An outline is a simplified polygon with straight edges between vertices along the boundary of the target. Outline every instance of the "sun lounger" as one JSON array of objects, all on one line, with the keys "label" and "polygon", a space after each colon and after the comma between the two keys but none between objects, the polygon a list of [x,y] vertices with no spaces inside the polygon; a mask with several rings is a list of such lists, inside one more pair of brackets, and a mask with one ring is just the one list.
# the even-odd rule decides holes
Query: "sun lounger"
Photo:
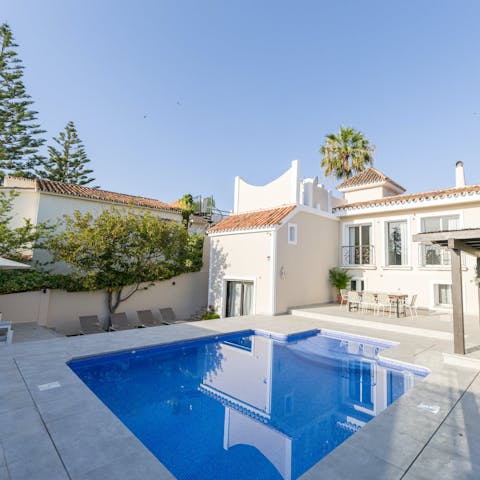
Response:
[{"label": "sun lounger", "polygon": [[140,324],[146,327],[151,327],[165,325],[169,323],[164,322],[160,319],[158,319],[154,316],[152,311],[150,310],[140,310],[142,311],[137,311],[137,313],[138,319]]},{"label": "sun lounger", "polygon": [[119,313],[111,313],[110,318],[111,325],[110,329],[114,331],[126,330],[138,328],[139,325],[134,322],[135,321],[130,320],[125,312]]},{"label": "sun lounger", "polygon": [[97,315],[88,315],[84,316],[79,316],[80,326],[82,334],[86,334],[103,333],[104,329],[101,326],[99,319]]},{"label": "sun lounger", "polygon": [[80,323],[78,320],[75,322],[68,322],[60,323],[55,326],[55,331],[63,335],[68,336],[76,336],[82,334]]},{"label": "sun lounger", "polygon": [[164,323],[169,324],[179,323],[183,323],[187,320],[178,320],[172,308],[168,307],[169,308],[161,308],[159,309],[161,318]]}]

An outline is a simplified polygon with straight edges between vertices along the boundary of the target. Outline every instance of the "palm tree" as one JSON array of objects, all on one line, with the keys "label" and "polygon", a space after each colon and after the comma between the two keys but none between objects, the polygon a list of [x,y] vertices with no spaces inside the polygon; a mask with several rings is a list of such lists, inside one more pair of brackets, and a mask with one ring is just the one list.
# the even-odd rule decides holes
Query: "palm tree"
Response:
[{"label": "palm tree", "polygon": [[362,133],[350,127],[343,127],[341,126],[337,134],[330,134],[326,135],[324,144],[320,150],[322,157],[321,166],[324,170],[325,176],[336,176],[336,178],[346,180],[355,174],[364,170],[373,163],[373,155],[375,148],[363,135]]}]

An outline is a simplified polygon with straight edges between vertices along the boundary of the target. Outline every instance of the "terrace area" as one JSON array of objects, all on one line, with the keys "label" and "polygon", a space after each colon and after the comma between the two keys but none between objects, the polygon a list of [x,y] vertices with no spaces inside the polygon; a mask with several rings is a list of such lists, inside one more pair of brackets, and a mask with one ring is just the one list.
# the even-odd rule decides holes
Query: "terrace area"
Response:
[{"label": "terrace area", "polygon": [[289,315],[240,317],[67,338],[56,337],[34,341],[20,341],[54,334],[43,329],[17,325],[17,343],[2,348],[0,356],[0,479],[77,479],[114,478],[118,479],[173,478],[171,474],[103,404],[66,365],[66,361],[76,357],[206,337],[248,329],[258,329],[280,334],[287,334],[316,329],[331,330],[395,341],[400,344],[381,355],[387,358],[428,367],[432,372],[422,383],[405,395],[302,476],[303,480],[317,478],[354,478],[423,479],[480,478],[480,464],[476,453],[480,447],[480,364],[475,347],[477,333],[472,320],[472,333],[467,332],[467,347],[473,350],[464,357],[452,354],[451,322],[445,314],[428,314],[413,318],[382,317],[341,311],[338,306],[329,304],[296,309]]}]

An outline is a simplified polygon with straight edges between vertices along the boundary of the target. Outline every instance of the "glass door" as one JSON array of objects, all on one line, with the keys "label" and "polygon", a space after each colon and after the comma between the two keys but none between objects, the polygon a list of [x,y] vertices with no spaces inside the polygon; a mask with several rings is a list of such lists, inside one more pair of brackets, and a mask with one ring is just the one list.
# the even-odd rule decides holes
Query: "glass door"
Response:
[{"label": "glass door", "polygon": [[253,309],[253,282],[237,281],[227,281],[226,313],[226,317],[242,316],[251,314]]}]

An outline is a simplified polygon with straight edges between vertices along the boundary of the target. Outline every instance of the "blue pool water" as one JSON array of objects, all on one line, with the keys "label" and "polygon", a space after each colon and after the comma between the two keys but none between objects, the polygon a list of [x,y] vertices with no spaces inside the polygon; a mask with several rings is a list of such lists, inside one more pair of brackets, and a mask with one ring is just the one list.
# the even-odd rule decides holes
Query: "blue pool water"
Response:
[{"label": "blue pool water", "polygon": [[297,478],[423,378],[428,372],[390,363],[386,364],[377,358],[378,353],[393,344],[358,337],[316,333],[304,338],[278,340],[251,332],[74,360],[68,364],[86,384],[161,462],[179,479],[293,479]]}]

